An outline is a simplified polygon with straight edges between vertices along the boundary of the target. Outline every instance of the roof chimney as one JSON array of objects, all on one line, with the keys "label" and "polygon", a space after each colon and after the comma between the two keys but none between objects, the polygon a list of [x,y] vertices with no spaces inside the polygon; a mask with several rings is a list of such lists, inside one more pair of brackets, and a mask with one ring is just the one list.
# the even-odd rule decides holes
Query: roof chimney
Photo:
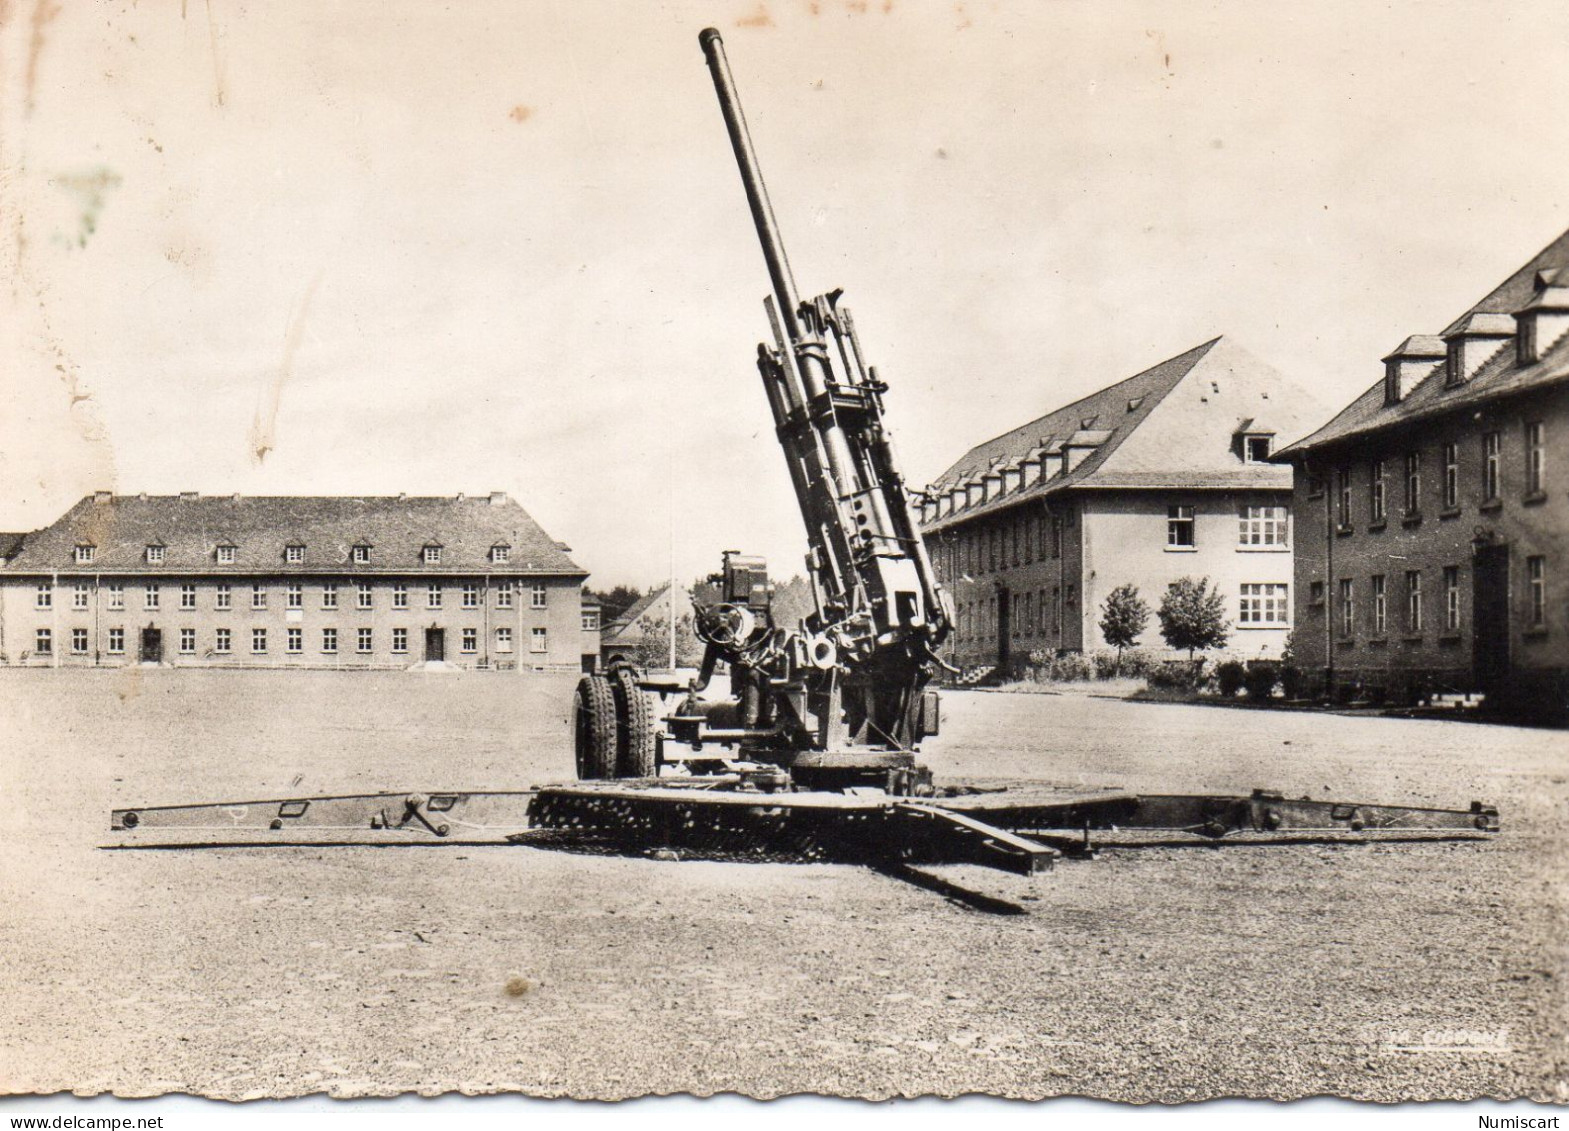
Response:
[{"label": "roof chimney", "polygon": [[465,497],[465,492],[458,492],[456,496],[456,501],[460,502],[464,501]]},{"label": "roof chimney", "polygon": [[1404,400],[1416,383],[1430,372],[1436,364],[1447,357],[1447,348],[1443,339],[1432,335],[1412,335],[1382,359],[1385,366],[1385,405],[1392,405]]},{"label": "roof chimney", "polygon": [[502,491],[492,491],[489,495],[489,503],[493,506],[503,506],[509,501],[506,492]]},{"label": "roof chimney", "polygon": [[107,504],[111,502],[113,497],[112,492],[107,490],[98,490],[94,492],[93,497],[95,504]]},{"label": "roof chimney", "polygon": [[1469,314],[1450,332],[1444,336],[1448,357],[1446,384],[1450,386],[1462,384],[1471,379],[1488,359],[1498,352],[1503,343],[1516,337],[1515,319],[1510,314],[1480,313]]},{"label": "roof chimney", "polygon": [[1555,268],[1537,272],[1535,295],[1516,315],[1518,329],[1517,344],[1517,359],[1520,365],[1536,364],[1569,330],[1569,269]]},{"label": "roof chimney", "polygon": [[181,502],[193,502],[199,500],[200,496],[200,492],[190,491],[183,491],[178,495]]}]

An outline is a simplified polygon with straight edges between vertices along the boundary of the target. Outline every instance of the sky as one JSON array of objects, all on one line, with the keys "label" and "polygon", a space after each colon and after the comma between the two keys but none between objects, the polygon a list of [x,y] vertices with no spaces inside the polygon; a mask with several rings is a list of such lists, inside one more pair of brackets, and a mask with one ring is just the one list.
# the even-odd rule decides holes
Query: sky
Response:
[{"label": "sky", "polygon": [[867,355],[890,385],[888,416],[910,481],[925,484],[972,445],[1222,333],[1336,404],[1379,379],[1380,357],[1410,333],[1436,332],[1569,224],[1569,5],[1558,3],[1048,3],[779,0],[698,3],[148,0],[83,4],[15,0],[0,29],[0,421],[0,531],[41,527],[90,490],[267,494],[512,494],[603,586],[709,573],[727,548],[767,554],[780,576],[798,572],[805,540],[753,361],[768,281],[696,35],[708,23],[721,29],[801,293],[844,287]]}]

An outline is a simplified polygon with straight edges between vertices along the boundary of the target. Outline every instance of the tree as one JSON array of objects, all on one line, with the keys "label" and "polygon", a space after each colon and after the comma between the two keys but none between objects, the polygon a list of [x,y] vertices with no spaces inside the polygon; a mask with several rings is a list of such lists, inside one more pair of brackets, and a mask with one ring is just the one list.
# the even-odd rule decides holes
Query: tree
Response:
[{"label": "tree", "polygon": [[1134,646],[1148,624],[1149,606],[1140,597],[1137,587],[1131,584],[1124,584],[1112,590],[1103,604],[1100,628],[1105,641],[1117,649],[1117,663],[1119,672],[1124,649]]},{"label": "tree", "polygon": [[1190,663],[1196,650],[1222,647],[1228,638],[1230,627],[1225,618],[1223,597],[1218,590],[1211,590],[1208,577],[1201,580],[1185,577],[1172,582],[1167,588],[1158,613],[1161,635],[1170,648],[1188,651]]},{"label": "tree", "polygon": [[586,587],[585,594],[599,601],[601,608],[601,623],[608,625],[644,596],[636,586],[618,585],[603,592]]}]

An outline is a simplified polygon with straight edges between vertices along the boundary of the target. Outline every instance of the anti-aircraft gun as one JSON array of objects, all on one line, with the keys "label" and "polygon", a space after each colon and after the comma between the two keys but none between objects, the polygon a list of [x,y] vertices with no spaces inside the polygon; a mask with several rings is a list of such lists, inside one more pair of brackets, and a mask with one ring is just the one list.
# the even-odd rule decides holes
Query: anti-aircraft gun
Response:
[{"label": "anti-aircraft gun", "polygon": [[[864,358],[850,311],[837,290],[800,300],[718,32],[709,28],[700,36],[772,284],[766,306],[774,343],[758,345],[757,364],[806,531],[808,575],[817,610],[797,627],[775,624],[765,561],[729,551],[713,580],[721,600],[697,604],[693,628],[706,647],[700,675],[667,723],[672,743],[700,750],[717,742],[735,747],[738,759],[781,769],[797,787],[880,784],[897,795],[914,792],[927,780],[913,756],[920,740],[938,729],[938,695],[927,688],[952,617],[914,518],[883,415],[885,385]],[[616,747],[621,769],[638,770],[650,738],[644,733],[602,734],[594,704],[606,697],[591,675],[577,691],[578,761],[584,777],[612,776],[609,750]],[[626,673],[617,672],[615,727],[636,732],[652,722],[637,706]],[[730,671],[732,698],[716,701],[699,699],[721,661]],[[642,687],[668,691],[671,685],[643,680]]]},{"label": "anti-aircraft gun", "polygon": [[[916,759],[919,742],[938,730],[938,695],[929,689],[953,617],[919,533],[883,418],[884,384],[865,358],[839,291],[800,301],[717,31],[700,36],[772,283],[767,309],[774,342],[758,346],[757,364],[806,528],[815,611],[796,627],[776,624],[765,562],[731,551],[714,579],[719,599],[698,601],[694,626],[706,648],[699,674],[688,682],[618,664],[580,681],[572,703],[578,782],[510,792],[415,792],[115,809],[110,827],[132,837],[175,835],[190,845],[378,842],[432,837],[452,843],[551,843],[550,836],[581,837],[634,852],[669,848],[769,860],[777,856],[897,864],[971,861],[1027,874],[1045,870],[1057,856],[1114,844],[1478,838],[1499,831],[1498,811],[1477,801],[1464,810],[1294,799],[1265,789],[1238,796],[1149,794],[1130,790],[1065,788],[1045,783],[936,783]],[[729,697],[704,698],[720,662],[729,668]]]}]

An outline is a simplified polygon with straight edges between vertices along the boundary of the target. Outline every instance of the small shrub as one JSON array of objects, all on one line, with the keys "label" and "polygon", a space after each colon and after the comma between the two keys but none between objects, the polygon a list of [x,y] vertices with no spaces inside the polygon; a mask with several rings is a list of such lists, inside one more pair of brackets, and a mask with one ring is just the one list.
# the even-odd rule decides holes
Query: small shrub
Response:
[{"label": "small shrub", "polygon": [[1195,692],[1202,689],[1208,681],[1203,670],[1203,660],[1195,662],[1164,662],[1149,673],[1147,681],[1151,688],[1161,690]]},{"label": "small shrub", "polygon": [[1219,694],[1226,698],[1233,698],[1244,685],[1246,670],[1240,661],[1229,660],[1219,664],[1215,670],[1215,678]]},{"label": "small shrub", "polygon": [[1243,685],[1249,700],[1263,701],[1271,697],[1278,679],[1278,672],[1273,664],[1256,664],[1247,667],[1243,679]]},{"label": "small shrub", "polygon": [[1306,675],[1298,667],[1288,664],[1283,666],[1280,672],[1280,681],[1285,699],[1292,700],[1303,698],[1307,685]]}]

